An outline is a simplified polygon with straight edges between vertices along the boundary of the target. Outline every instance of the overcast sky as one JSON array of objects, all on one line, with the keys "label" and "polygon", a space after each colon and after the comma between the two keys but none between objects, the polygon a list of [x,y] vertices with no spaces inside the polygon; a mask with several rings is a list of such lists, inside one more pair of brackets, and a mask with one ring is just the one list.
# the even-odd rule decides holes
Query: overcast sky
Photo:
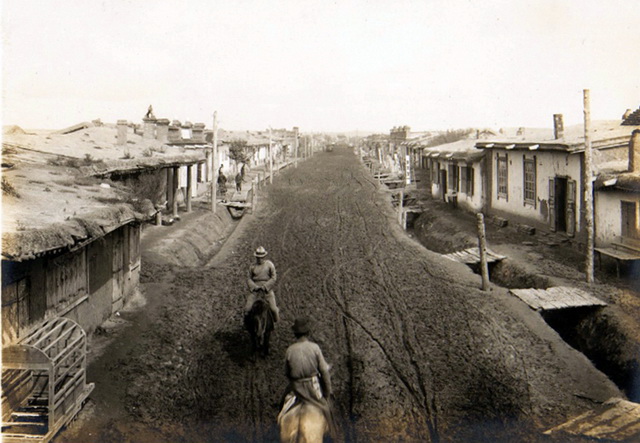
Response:
[{"label": "overcast sky", "polygon": [[640,2],[636,0],[432,0],[412,1],[198,0],[185,1],[165,0],[2,0],[3,124],[16,124],[26,128],[59,128],[98,118],[110,123],[122,118],[139,123],[151,103],[157,117],[202,122],[211,128],[213,111],[217,109],[222,129],[257,129],[299,126],[302,131],[342,131],[353,130],[386,132],[393,126],[408,125],[414,130],[505,126],[552,127],[552,114],[563,113],[566,125],[583,121],[582,90],[591,89],[592,119],[618,119],[626,109],[640,107],[640,58],[637,51],[640,34]]}]

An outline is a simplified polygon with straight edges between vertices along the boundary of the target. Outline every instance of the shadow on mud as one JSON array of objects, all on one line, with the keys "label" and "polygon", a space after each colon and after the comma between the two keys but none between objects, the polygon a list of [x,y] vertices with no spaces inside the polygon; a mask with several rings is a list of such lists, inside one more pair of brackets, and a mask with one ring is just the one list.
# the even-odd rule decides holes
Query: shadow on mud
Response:
[{"label": "shadow on mud", "polygon": [[217,332],[211,339],[221,343],[222,343],[223,350],[226,352],[232,362],[238,366],[242,366],[253,361],[253,355],[249,335],[243,326],[239,325],[238,327],[231,331]]}]

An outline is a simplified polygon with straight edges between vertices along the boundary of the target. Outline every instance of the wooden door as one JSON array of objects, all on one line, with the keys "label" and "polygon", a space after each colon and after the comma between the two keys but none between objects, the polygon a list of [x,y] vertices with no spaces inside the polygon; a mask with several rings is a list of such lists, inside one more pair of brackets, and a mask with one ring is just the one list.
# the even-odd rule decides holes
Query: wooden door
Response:
[{"label": "wooden door", "polygon": [[549,179],[549,200],[548,198],[549,206],[549,211],[548,209],[550,230],[555,233],[556,229],[556,219],[555,196],[555,179],[551,178],[553,179]]},{"label": "wooden door", "polygon": [[624,238],[633,238],[635,239],[640,238],[640,235],[638,235],[637,220],[637,208],[635,202],[625,201],[621,201],[621,236]]},{"label": "wooden door", "polygon": [[567,235],[571,236],[575,236],[576,214],[576,180],[567,180],[566,203],[566,229]]}]

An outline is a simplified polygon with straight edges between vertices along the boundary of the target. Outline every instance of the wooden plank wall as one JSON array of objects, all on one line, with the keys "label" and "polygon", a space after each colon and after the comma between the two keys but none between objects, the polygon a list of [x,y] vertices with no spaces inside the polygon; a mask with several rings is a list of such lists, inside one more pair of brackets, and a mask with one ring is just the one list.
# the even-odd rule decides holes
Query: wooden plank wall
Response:
[{"label": "wooden plank wall", "polygon": [[88,285],[87,274],[86,251],[84,247],[80,250],[49,259],[45,269],[45,280],[47,304],[47,317],[55,315],[63,309],[71,304],[79,298],[87,294],[87,289]]}]

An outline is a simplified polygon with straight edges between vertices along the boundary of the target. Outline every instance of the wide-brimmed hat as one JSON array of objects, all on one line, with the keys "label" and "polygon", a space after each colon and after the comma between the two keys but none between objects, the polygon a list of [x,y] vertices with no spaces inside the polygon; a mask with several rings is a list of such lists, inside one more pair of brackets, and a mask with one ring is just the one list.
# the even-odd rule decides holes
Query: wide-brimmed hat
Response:
[{"label": "wide-brimmed hat", "polygon": [[308,334],[310,331],[310,324],[308,319],[306,318],[296,318],[292,327],[294,334]]},{"label": "wide-brimmed hat", "polygon": [[267,255],[267,251],[264,249],[265,248],[261,246],[257,248],[254,254],[255,257],[264,257]]}]

